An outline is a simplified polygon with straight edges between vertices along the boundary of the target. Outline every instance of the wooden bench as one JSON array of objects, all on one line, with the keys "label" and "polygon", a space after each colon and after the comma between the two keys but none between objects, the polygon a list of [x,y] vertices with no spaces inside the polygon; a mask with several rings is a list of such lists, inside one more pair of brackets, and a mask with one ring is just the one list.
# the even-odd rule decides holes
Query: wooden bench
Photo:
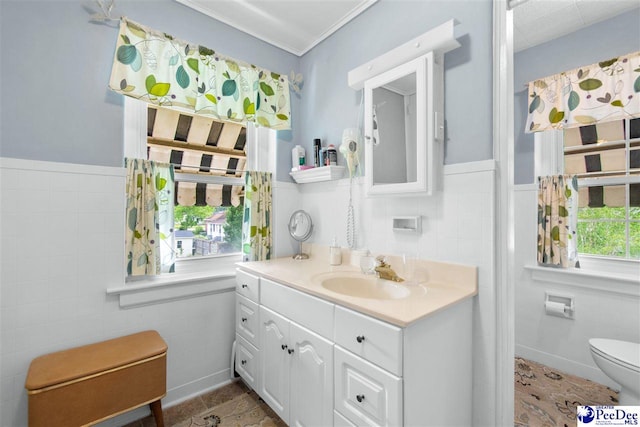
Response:
[{"label": "wooden bench", "polygon": [[139,333],[37,357],[31,363],[25,384],[28,394],[28,414],[30,427],[66,427],[91,425],[149,403],[158,427],[164,427],[161,400],[166,394],[166,359],[167,345],[156,331],[145,331]]}]

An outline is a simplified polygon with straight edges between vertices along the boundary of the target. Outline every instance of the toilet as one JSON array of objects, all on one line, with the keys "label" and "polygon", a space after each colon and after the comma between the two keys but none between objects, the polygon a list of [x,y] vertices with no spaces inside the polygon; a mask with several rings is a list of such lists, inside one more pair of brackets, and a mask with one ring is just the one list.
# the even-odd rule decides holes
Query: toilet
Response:
[{"label": "toilet", "polygon": [[611,339],[595,338],[591,338],[589,342],[591,354],[597,366],[610,378],[621,386],[619,397],[619,405],[624,406],[635,406],[640,405],[640,343],[635,343]]}]

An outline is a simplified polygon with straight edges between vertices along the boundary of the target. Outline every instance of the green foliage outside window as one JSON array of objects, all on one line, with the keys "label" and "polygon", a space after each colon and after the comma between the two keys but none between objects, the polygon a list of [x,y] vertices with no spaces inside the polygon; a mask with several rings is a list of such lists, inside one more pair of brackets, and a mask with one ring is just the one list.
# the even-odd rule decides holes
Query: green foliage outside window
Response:
[{"label": "green foliage outside window", "polygon": [[[626,234],[625,221],[626,215],[624,207],[601,207],[599,208],[580,208],[578,214],[578,249],[579,253],[605,256],[626,257]],[[631,220],[629,224],[629,232],[630,258],[635,259],[640,259],[640,207],[631,207],[629,213]]]},{"label": "green foliage outside window", "polygon": [[201,223],[207,218],[211,216],[215,210],[215,208],[210,206],[186,206],[176,205],[174,208],[174,221],[176,225],[176,229],[185,230],[191,229]]},{"label": "green foliage outside window", "polygon": [[174,215],[175,229],[180,230],[189,230],[193,231],[197,238],[205,233],[204,220],[210,217],[216,212],[226,210],[226,220],[223,226],[225,248],[220,250],[225,253],[241,252],[242,230],[243,206],[233,207],[219,207],[215,208],[210,206],[182,206],[178,205],[174,207]]},{"label": "green foliage outside window", "polygon": [[240,252],[242,243],[242,232],[243,210],[243,206],[241,205],[237,207],[227,207],[226,222],[223,227],[225,235],[225,240],[234,250]]}]

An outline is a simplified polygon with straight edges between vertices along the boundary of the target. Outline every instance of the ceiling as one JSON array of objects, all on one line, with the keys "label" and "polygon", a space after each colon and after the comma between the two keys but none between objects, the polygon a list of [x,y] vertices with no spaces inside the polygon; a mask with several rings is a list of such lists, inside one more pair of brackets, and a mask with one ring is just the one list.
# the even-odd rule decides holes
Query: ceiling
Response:
[{"label": "ceiling", "polygon": [[517,52],[543,43],[568,34],[587,26],[610,18],[640,6],[640,0],[530,0],[522,1],[514,0],[518,5],[513,10],[514,34],[514,50]]},{"label": "ceiling", "polygon": [[183,4],[266,42],[296,55],[301,56],[328,37],[377,1],[376,0],[219,0],[175,0]]},{"label": "ceiling", "polygon": [[[299,56],[303,55],[376,2],[378,0],[175,0],[180,3],[249,34],[268,43]],[[514,48],[516,52],[541,44],[638,7],[640,0],[510,0],[518,6],[514,6]]]}]

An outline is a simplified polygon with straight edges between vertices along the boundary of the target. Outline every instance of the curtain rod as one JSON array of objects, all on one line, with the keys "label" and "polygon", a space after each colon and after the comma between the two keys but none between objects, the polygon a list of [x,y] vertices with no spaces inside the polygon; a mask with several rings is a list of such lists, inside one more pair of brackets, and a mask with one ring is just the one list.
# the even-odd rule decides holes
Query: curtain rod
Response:
[{"label": "curtain rod", "polygon": [[112,11],[115,6],[115,0],[95,0],[95,2],[101,10],[90,16],[90,21],[101,22],[116,21],[120,21],[121,17],[120,16],[116,17],[112,16]]}]

